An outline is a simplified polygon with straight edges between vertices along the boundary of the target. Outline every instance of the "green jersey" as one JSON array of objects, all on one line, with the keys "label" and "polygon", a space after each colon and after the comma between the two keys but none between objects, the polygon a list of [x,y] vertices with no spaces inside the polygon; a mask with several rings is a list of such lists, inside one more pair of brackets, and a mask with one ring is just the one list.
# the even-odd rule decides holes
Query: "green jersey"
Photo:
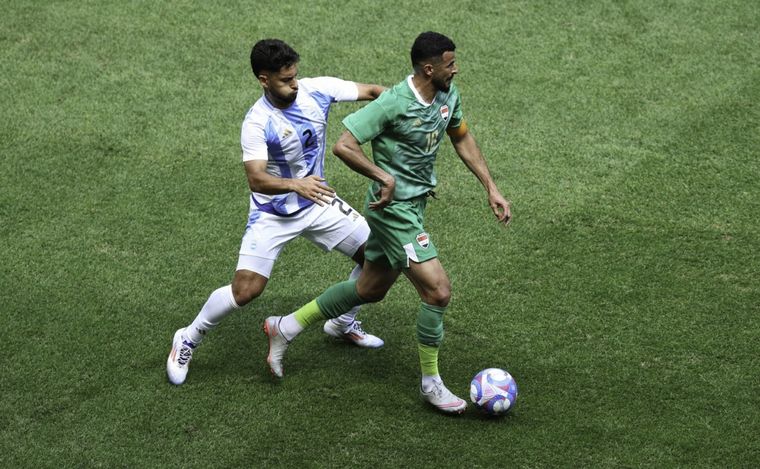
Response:
[{"label": "green jersey", "polygon": [[[394,200],[407,200],[425,194],[436,186],[436,178],[434,166],[437,151],[447,129],[459,127],[462,122],[462,115],[460,97],[456,86],[452,84],[448,92],[437,92],[431,104],[424,103],[412,85],[411,74],[407,79],[399,83],[363,108],[345,118],[342,122],[358,141],[363,144],[371,140],[374,161],[376,165],[393,176],[396,181]],[[378,183],[374,182],[370,188],[373,193],[378,190]]]}]

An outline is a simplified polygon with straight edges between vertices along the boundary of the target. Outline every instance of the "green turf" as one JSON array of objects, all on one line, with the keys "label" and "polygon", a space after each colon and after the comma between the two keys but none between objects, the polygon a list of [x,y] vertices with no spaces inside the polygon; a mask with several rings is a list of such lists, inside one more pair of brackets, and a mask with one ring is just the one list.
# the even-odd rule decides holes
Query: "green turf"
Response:
[{"label": "green turf", "polygon": [[[0,344],[0,467],[554,467],[756,467],[760,465],[760,150],[760,12],[755,1],[613,1],[317,2],[300,3],[28,1],[8,0],[0,8],[0,278],[2,333]],[[454,287],[440,369],[451,390],[466,395],[470,378],[482,367],[508,368],[520,385],[519,404],[506,419],[485,419],[472,409],[458,419],[438,415],[418,402],[415,322],[418,300],[409,283],[400,281],[382,303],[364,308],[365,327],[387,340],[383,350],[365,351],[329,341],[316,328],[299,337],[286,356],[286,380],[274,384],[265,365],[266,341],[258,329],[265,316],[289,312],[347,275],[351,264],[336,254],[327,256],[300,239],[285,250],[263,297],[225,320],[197,352],[187,383],[178,389],[166,383],[165,362],[174,330],[190,322],[211,291],[230,281],[247,212],[247,187],[240,163],[239,130],[244,113],[261,92],[247,65],[251,44],[262,37],[281,37],[302,53],[301,76],[330,75],[391,86],[409,73],[408,50],[416,34],[429,28],[449,34],[456,41],[465,114],[503,192],[514,201],[514,225],[504,230],[491,219],[482,190],[447,144],[439,155],[439,200],[429,203],[427,222]],[[328,155],[329,182],[354,206],[361,206],[366,182]],[[329,142],[341,133],[340,119],[360,106],[349,102],[332,109]]]}]

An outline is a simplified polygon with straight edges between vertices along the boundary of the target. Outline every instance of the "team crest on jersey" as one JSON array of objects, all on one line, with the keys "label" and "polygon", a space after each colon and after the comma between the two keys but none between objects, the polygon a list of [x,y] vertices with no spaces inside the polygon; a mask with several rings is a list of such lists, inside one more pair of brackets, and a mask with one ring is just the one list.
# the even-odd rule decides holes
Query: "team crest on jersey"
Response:
[{"label": "team crest on jersey", "polygon": [[440,109],[440,113],[443,120],[445,120],[448,118],[449,114],[449,109],[448,105],[443,105]]},{"label": "team crest on jersey", "polygon": [[429,241],[429,237],[427,233],[424,232],[417,235],[416,238],[417,243],[423,248],[425,249],[429,247],[430,242]]},{"label": "team crest on jersey", "polygon": [[282,138],[282,139],[286,139],[287,138],[291,135],[293,134],[293,130],[289,128],[286,128],[283,133]]}]

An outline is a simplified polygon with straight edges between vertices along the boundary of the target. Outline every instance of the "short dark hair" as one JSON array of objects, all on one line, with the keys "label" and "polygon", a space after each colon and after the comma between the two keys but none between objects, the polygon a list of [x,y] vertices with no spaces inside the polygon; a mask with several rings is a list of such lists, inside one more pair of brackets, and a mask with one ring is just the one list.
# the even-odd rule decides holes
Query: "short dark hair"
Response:
[{"label": "short dark hair", "polygon": [[414,68],[421,66],[423,61],[433,58],[438,58],[442,56],[445,51],[455,51],[456,47],[454,43],[451,39],[444,35],[436,32],[428,31],[420,34],[415,40],[411,49],[411,61]]},{"label": "short dark hair", "polygon": [[300,56],[296,51],[283,41],[278,39],[264,39],[259,41],[253,46],[250,57],[252,71],[257,78],[262,71],[276,72],[284,67],[288,67],[296,63],[300,60]]}]

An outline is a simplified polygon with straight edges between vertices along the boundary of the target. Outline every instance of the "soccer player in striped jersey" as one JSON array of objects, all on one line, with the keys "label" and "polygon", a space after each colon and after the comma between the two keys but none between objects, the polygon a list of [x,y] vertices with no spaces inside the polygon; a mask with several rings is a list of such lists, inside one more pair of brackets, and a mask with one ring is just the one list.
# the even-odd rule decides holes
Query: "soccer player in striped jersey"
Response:
[{"label": "soccer player in striped jersey", "polygon": [[[467,403],[447,389],[438,372],[438,351],[443,339],[443,316],[451,297],[449,279],[438,258],[435,245],[423,225],[427,197],[436,185],[434,166],[437,151],[444,135],[448,135],[457,154],[485,188],[490,207],[499,222],[507,224],[511,218],[510,202],[503,197],[490,175],[486,162],[464,120],[458,91],[452,81],[458,70],[455,59],[455,45],[447,36],[428,31],[418,36],[410,50],[414,73],[367,105],[343,120],[346,129],[332,151],[355,171],[373,180],[367,192],[365,212],[371,231],[366,245],[364,269],[357,279],[333,285],[315,300],[289,315],[268,317],[263,327],[269,338],[269,363],[273,373],[279,376],[283,375],[282,360],[290,341],[307,326],[317,321],[338,316],[342,310],[361,304],[381,300],[402,272],[410,279],[422,300],[417,315],[417,336],[421,373],[420,396],[443,413],[462,413]],[[371,141],[374,163],[366,157],[360,145]]]},{"label": "soccer player in striped jersey", "polygon": [[[336,102],[375,99],[386,89],[382,86],[352,82],[330,77],[298,79],[299,56],[289,45],[278,39],[266,39],[255,43],[250,56],[252,70],[264,93],[249,110],[243,121],[241,135],[242,159],[251,191],[249,215],[232,283],[213,291],[191,324],[176,331],[167,363],[167,374],[170,382],[178,386],[185,381],[192,354],[207,333],[231,312],[247,304],[260,295],[266,286],[275,262],[284,246],[300,235],[326,251],[336,250],[351,258],[357,264],[349,278],[358,278],[364,259],[364,246],[370,230],[363,216],[338,197],[324,178],[325,133],[330,105]],[[384,345],[381,339],[364,331],[356,318],[358,307],[352,307],[324,325],[324,332],[363,347],[376,348]]]}]

